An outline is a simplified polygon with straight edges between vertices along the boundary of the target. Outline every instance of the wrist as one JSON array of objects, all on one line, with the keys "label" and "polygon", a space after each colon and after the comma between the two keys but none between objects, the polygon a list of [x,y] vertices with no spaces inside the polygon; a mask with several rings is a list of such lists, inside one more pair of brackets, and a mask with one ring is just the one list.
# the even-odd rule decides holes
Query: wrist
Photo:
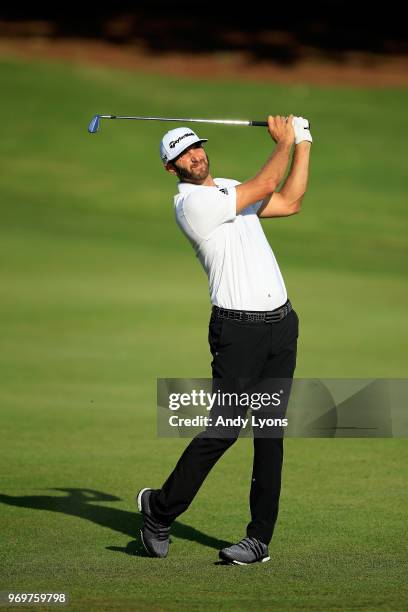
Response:
[{"label": "wrist", "polygon": [[286,139],[282,139],[277,142],[277,146],[279,146],[282,148],[290,148],[294,143],[294,139],[292,138],[284,138]]}]

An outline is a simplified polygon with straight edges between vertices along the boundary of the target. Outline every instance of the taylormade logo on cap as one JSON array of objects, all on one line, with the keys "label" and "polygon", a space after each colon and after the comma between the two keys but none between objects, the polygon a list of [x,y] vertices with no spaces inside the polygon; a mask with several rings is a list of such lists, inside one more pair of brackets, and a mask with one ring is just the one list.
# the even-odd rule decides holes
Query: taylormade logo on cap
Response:
[{"label": "taylormade logo on cap", "polygon": [[160,146],[160,155],[164,165],[178,157],[182,152],[193,144],[200,142],[207,142],[208,139],[202,139],[193,131],[185,127],[181,127],[168,131],[163,137]]}]

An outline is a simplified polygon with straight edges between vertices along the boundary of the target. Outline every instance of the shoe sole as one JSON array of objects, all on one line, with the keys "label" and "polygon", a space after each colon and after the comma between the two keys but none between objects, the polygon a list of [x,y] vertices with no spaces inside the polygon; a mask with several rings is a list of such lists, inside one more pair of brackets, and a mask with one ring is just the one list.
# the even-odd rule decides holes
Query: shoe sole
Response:
[{"label": "shoe sole", "polygon": [[142,508],[141,499],[144,492],[150,490],[154,490],[150,488],[142,488],[144,489],[140,490],[136,498],[136,501],[139,511],[142,512]]},{"label": "shoe sole", "polygon": [[140,530],[140,536],[143,547],[150,557],[155,557],[158,555],[154,555],[150,549],[147,546],[144,541],[142,530]]},{"label": "shoe sole", "polygon": [[[163,558],[161,557],[160,557],[151,550],[149,548],[145,542],[143,537],[143,533],[141,528],[139,531],[141,540],[143,547],[147,553],[150,557],[159,558]],[[142,502],[141,502],[143,494],[145,491],[154,490],[151,488],[142,488],[144,489],[140,490],[136,498],[137,505],[140,512],[143,514],[142,507]]]},{"label": "shoe sole", "polygon": [[[142,504],[141,502],[142,496],[145,491],[152,490],[151,488],[142,488],[138,493],[136,497],[136,501],[138,509],[142,514]],[[150,556],[154,556],[152,552],[147,546],[144,541],[142,530],[139,530],[142,544],[145,550],[149,555]]]},{"label": "shoe sole", "polygon": [[243,562],[233,559],[227,557],[220,554],[219,555],[220,559],[227,562],[231,564],[242,565],[251,565],[258,562],[262,562],[262,563],[266,562],[270,560],[270,556],[265,557],[256,561],[248,563]]}]

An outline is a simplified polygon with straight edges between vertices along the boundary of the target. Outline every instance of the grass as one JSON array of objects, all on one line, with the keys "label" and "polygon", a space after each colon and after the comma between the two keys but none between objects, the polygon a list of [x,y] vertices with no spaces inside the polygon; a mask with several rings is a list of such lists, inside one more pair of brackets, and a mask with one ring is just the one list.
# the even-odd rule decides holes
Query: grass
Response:
[{"label": "grass", "polygon": [[[301,215],[263,223],[301,321],[297,377],[407,377],[407,228],[405,173],[406,90],[330,89],[237,82],[213,83],[43,62],[24,62],[8,58],[1,61],[3,123],[0,149],[1,169],[1,371],[1,589],[66,590],[74,610],[243,610],[249,608],[287,610],[403,610],[406,603],[406,507],[407,447],[405,439],[287,440],[280,517],[271,548],[272,562],[243,569],[216,564],[218,547],[242,537],[248,518],[248,489],[251,466],[250,440],[239,440],[214,469],[193,504],[173,528],[171,554],[166,560],[147,559],[140,547],[133,494],[141,486],[161,486],[187,441],[157,438],[155,408],[156,377],[209,377],[207,330],[209,308],[206,279],[172,216],[173,180],[161,170],[158,147],[164,125],[105,121],[98,136],[88,136],[86,126],[94,112],[152,115],[263,118],[268,112],[301,114],[310,117],[314,139],[310,186]],[[215,175],[244,179],[254,174],[272,149],[270,139],[261,131],[202,125]]]}]

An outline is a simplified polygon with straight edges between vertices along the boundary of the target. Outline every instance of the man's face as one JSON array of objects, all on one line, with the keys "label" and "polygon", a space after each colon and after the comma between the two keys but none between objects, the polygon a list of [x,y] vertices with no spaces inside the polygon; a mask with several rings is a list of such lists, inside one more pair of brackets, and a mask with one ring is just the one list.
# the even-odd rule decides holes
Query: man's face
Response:
[{"label": "man's face", "polygon": [[173,166],[178,177],[181,182],[187,182],[195,184],[200,184],[209,176],[209,159],[201,143],[195,143],[185,150],[181,155],[171,162],[169,162],[168,166]]}]

